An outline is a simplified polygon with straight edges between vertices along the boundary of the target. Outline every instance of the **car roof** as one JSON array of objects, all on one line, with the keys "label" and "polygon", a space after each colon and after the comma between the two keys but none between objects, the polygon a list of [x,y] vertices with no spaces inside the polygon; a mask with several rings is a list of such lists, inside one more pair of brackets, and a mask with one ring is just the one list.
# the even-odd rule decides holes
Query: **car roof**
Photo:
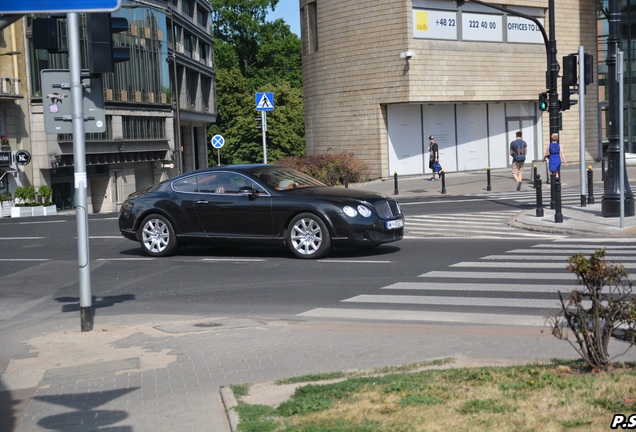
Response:
[{"label": "car roof", "polygon": [[256,169],[261,169],[265,168],[272,169],[283,169],[288,167],[270,164],[236,164],[234,165],[227,165],[211,167],[185,173],[178,177],[180,177],[188,175],[206,173],[220,171],[225,171],[229,170],[238,172],[249,173]]}]

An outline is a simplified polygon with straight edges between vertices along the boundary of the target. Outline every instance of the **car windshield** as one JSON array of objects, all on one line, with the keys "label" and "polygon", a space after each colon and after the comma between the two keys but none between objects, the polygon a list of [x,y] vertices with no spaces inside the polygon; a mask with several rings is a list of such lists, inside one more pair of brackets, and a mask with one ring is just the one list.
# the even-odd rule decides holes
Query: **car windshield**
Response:
[{"label": "car windshield", "polygon": [[283,190],[312,187],[324,187],[326,185],[318,180],[306,174],[292,168],[278,167],[274,167],[257,171],[253,174],[261,179],[264,183],[273,188],[279,190]]}]

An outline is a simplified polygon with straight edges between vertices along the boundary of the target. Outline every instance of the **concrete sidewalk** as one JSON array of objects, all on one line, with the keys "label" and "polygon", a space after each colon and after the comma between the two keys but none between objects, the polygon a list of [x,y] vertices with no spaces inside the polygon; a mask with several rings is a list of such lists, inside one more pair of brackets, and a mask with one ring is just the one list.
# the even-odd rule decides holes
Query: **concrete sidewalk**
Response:
[{"label": "concrete sidewalk", "polygon": [[[454,356],[460,364],[493,364],[578,357],[570,345],[551,336],[548,328],[480,326],[288,319],[261,317],[199,317],[148,315],[98,317],[93,332],[80,333],[79,319],[57,318],[3,334],[0,358],[0,431],[198,431],[225,432],[231,428],[220,393],[222,387],[230,384],[259,383],[300,375],[346,370],[363,370]],[[554,211],[545,208],[543,217],[536,217],[535,209],[522,211],[510,224],[525,229],[593,235],[633,235],[636,231],[636,217],[626,218],[624,227],[620,228],[618,218],[602,218],[600,194],[593,205],[563,207],[563,223],[554,223]],[[486,171],[446,175],[446,195],[519,194],[508,170],[491,171],[491,191],[487,191]],[[442,197],[441,182],[429,182],[427,176],[398,179],[399,193],[396,198]],[[374,181],[352,186],[394,195],[394,181]],[[562,172],[563,188],[578,187],[578,171],[570,167]],[[595,190],[602,190],[599,167],[595,167]],[[521,193],[536,194],[527,180]],[[549,188],[544,186],[544,203],[549,201]],[[628,178],[636,179],[636,169],[630,168]],[[631,352],[624,360],[636,360],[636,353]]]}]

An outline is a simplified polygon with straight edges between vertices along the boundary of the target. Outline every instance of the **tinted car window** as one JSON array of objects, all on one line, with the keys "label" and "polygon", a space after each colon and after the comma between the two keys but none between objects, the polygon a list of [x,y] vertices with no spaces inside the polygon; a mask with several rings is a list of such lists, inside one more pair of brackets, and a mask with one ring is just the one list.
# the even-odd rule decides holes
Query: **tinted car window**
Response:
[{"label": "tinted car window", "polygon": [[174,190],[184,192],[197,192],[197,181],[196,176],[190,176],[185,178],[180,179],[173,182],[172,186]]}]

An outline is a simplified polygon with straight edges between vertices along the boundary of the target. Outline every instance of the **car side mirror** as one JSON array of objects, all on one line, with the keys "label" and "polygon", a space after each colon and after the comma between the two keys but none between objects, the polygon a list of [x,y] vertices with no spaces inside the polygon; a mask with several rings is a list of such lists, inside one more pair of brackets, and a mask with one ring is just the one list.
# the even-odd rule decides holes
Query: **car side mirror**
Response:
[{"label": "car side mirror", "polygon": [[251,199],[255,199],[258,195],[258,194],[257,190],[249,186],[244,186],[239,188],[239,194],[243,196],[247,196]]}]

